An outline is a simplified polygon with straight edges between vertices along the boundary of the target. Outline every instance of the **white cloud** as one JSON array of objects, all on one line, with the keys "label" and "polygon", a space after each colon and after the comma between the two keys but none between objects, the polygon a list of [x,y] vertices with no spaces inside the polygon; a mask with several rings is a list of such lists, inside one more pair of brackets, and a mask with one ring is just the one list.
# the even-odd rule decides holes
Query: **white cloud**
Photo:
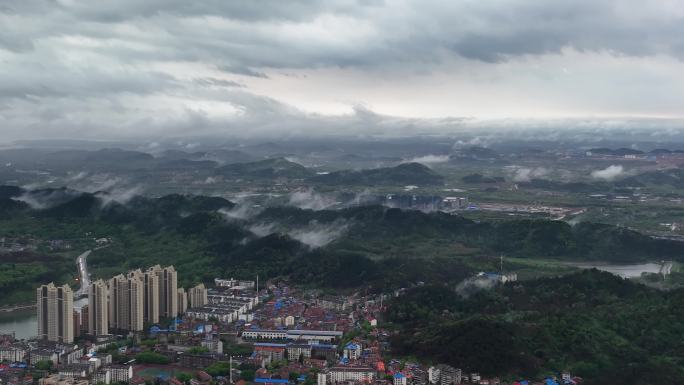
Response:
[{"label": "white cloud", "polygon": [[429,155],[421,156],[406,160],[406,163],[419,163],[428,165],[432,164],[441,163],[445,163],[449,161],[449,155],[435,155],[431,154]]},{"label": "white cloud", "polygon": [[601,170],[596,170],[591,172],[591,177],[595,179],[599,179],[609,181],[611,181],[621,176],[625,173],[624,169],[622,165],[613,165]]},{"label": "white cloud", "polygon": [[288,203],[289,205],[304,209],[321,210],[329,208],[337,203],[336,198],[329,196],[320,194],[309,188],[310,189],[305,189],[296,191],[291,194],[290,195]]},{"label": "white cloud", "polygon": [[289,236],[305,244],[311,248],[319,248],[325,246],[341,237],[348,229],[349,225],[343,221],[337,221],[330,224],[326,224],[312,223],[306,228],[292,230],[287,233]]},{"label": "white cloud", "polygon": [[513,174],[512,178],[514,182],[528,182],[532,179],[541,178],[549,174],[549,170],[543,167],[530,168],[522,167],[517,167],[513,169]]}]

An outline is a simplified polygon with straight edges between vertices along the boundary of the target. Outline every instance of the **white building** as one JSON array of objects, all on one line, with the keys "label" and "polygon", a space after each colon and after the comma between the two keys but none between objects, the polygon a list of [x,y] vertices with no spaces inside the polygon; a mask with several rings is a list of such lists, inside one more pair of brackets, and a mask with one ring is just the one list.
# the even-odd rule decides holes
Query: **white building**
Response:
[{"label": "white building", "polygon": [[7,347],[0,347],[0,361],[13,362],[23,362],[26,360],[28,353],[28,348],[23,346],[9,346]]},{"label": "white building", "polygon": [[247,331],[243,331],[242,336],[243,338],[256,339],[287,339],[287,331],[282,330],[249,330]]},{"label": "white building", "polygon": [[407,385],[407,378],[403,373],[399,372],[397,372],[393,377],[393,385]]},{"label": "white building", "polygon": [[287,330],[287,338],[292,340],[299,341],[307,341],[313,343],[330,343],[342,337],[343,333],[340,331],[331,331],[309,330]]},{"label": "white building", "polygon": [[452,366],[441,364],[439,365],[430,367],[428,370],[428,381],[432,384],[449,385],[456,384],[460,384],[462,377],[461,369],[457,369],[452,367]]},{"label": "white building", "polygon": [[317,380],[318,385],[322,385],[331,384],[348,381],[361,382],[372,382],[375,378],[376,372],[373,368],[365,367],[333,367],[319,373]]},{"label": "white building", "polygon": [[359,358],[360,357],[362,352],[362,348],[361,345],[353,342],[349,342],[344,348],[343,351],[343,357],[346,358],[355,360]]},{"label": "white building", "polygon": [[124,382],[126,383],[133,378],[133,365],[110,365],[105,367],[100,370],[108,373],[110,378],[111,383]]}]

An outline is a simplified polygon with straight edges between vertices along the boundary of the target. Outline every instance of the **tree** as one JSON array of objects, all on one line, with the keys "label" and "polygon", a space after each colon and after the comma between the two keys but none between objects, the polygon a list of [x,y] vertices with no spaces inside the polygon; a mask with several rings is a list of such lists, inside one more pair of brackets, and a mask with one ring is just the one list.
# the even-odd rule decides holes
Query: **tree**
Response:
[{"label": "tree", "polygon": [[147,351],[149,352],[142,352],[136,355],[135,358],[138,363],[157,364],[167,364],[171,361],[169,358],[159,353],[153,352]]},{"label": "tree", "polygon": [[187,353],[192,354],[197,354],[206,353],[210,351],[208,348],[201,346],[196,346],[189,349],[188,349]]},{"label": "tree", "polygon": [[40,360],[42,361],[38,361],[35,365],[36,369],[41,370],[48,371],[52,369],[53,363],[51,360]]},{"label": "tree", "polygon": [[175,377],[180,381],[187,384],[192,378],[193,376],[190,374],[185,372],[181,372],[177,374],[176,375]]},{"label": "tree", "polygon": [[244,380],[249,382],[254,381],[255,375],[255,371],[250,369],[246,369],[248,370],[242,370],[240,374],[240,378]]}]

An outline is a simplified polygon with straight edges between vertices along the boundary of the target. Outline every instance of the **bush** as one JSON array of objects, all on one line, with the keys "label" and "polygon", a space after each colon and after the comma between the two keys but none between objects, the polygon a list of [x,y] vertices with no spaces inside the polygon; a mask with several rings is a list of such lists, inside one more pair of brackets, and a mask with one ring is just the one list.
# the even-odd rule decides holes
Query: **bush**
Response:
[{"label": "bush", "polygon": [[164,355],[154,352],[143,352],[136,355],[135,358],[138,363],[155,364],[166,364],[170,363],[170,359]]}]

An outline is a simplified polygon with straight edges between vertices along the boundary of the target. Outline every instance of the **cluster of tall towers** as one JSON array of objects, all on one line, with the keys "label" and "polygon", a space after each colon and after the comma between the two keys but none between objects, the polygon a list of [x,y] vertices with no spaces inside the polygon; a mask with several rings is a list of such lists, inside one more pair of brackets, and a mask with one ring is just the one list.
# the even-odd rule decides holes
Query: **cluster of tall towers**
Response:
[{"label": "cluster of tall towers", "polygon": [[99,280],[92,283],[88,295],[88,332],[92,335],[100,335],[107,334],[109,330],[124,331],[142,331],[145,323],[158,323],[160,318],[175,318],[179,313],[178,302],[181,291],[177,288],[177,272],[173,266],[163,267],[156,265],[143,272],[139,269],[115,276],[107,281]]},{"label": "cluster of tall towers", "polygon": [[[207,291],[202,283],[188,290],[178,287],[177,272],[173,266],[163,267],[156,265],[144,271],[139,269],[128,272],[126,275],[120,274],[106,281],[101,279],[92,283],[88,289],[88,303],[80,310],[84,325],[87,319],[87,332],[91,335],[104,335],[112,331],[120,332],[129,331],[135,332],[143,330],[145,324],[159,323],[160,318],[173,318],[185,312],[189,306],[193,307],[204,306],[207,302]],[[58,342],[72,342],[74,337],[73,304],[73,293],[68,285],[57,287],[51,283],[37,288],[38,324],[38,334],[40,338]]]}]

